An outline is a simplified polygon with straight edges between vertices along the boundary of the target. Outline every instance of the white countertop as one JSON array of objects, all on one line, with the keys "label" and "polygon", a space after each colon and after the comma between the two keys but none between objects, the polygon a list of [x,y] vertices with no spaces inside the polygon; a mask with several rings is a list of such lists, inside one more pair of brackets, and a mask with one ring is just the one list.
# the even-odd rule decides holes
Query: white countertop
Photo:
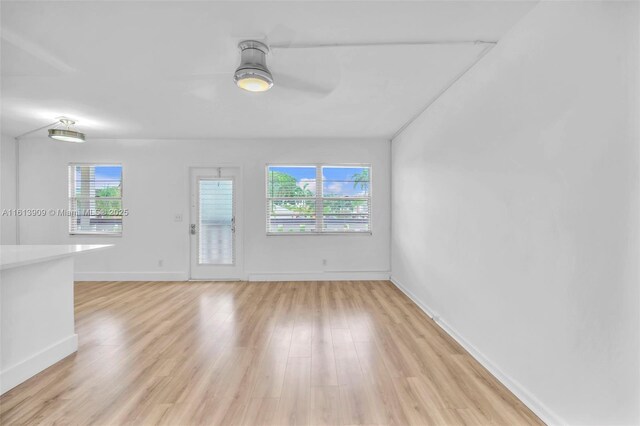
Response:
[{"label": "white countertop", "polygon": [[114,246],[111,244],[104,245],[0,245],[0,270],[8,269],[46,261],[69,256],[88,251],[94,251]]}]

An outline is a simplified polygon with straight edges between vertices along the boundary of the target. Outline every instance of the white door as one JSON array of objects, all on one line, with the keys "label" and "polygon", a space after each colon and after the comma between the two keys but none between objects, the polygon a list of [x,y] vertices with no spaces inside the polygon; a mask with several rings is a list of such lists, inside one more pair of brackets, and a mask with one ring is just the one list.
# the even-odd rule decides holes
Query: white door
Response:
[{"label": "white door", "polygon": [[233,280],[242,278],[241,221],[240,213],[241,176],[240,169],[232,167],[221,167],[217,168],[190,168],[191,194],[190,221],[190,246],[191,260],[190,273],[191,279]]}]

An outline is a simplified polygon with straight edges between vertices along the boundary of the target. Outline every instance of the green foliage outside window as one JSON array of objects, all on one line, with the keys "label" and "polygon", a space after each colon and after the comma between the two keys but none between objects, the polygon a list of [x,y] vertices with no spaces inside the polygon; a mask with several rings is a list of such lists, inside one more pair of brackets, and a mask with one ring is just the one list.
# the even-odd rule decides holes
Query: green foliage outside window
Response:
[{"label": "green foliage outside window", "polygon": [[103,217],[111,217],[107,213],[110,211],[116,211],[122,209],[122,203],[121,199],[98,199],[101,197],[121,197],[121,186],[110,186],[95,190],[96,201],[95,202],[96,206],[95,207],[97,211],[103,212]]}]

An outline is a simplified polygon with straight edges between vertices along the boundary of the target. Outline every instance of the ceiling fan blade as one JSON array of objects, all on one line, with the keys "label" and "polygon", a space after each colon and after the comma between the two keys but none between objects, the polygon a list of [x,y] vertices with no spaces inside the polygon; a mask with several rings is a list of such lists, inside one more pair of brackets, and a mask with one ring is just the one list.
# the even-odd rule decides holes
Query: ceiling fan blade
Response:
[{"label": "ceiling fan blade", "polygon": [[227,76],[232,77],[232,72],[216,72],[212,73],[198,74],[180,75],[172,76],[171,75],[170,80],[175,81],[189,82],[196,81],[202,81],[213,80],[222,76]]},{"label": "ceiling fan blade", "polygon": [[171,76],[169,80],[176,83],[183,88],[184,92],[206,101],[210,101],[214,99],[217,92],[218,91],[216,87],[221,81],[228,79],[230,85],[232,81],[232,74],[228,72],[219,72],[215,73],[198,74]]},{"label": "ceiling fan blade", "polygon": [[276,49],[271,56],[269,65],[274,79],[274,86],[306,93],[318,97],[326,97],[337,88],[341,79],[341,70],[335,52],[328,50],[310,52],[306,50],[288,49]]},{"label": "ceiling fan blade", "polygon": [[73,67],[55,56],[38,44],[24,38],[20,35],[5,27],[2,29],[1,36],[3,40],[20,49],[59,71],[65,73],[72,73],[77,70]]},{"label": "ceiling fan blade", "polygon": [[318,84],[292,75],[280,73],[276,73],[274,76],[274,86],[303,92],[322,97],[329,95],[335,88]]},{"label": "ceiling fan blade", "polygon": [[208,101],[212,101],[215,97],[217,91],[215,85],[211,84],[204,84],[188,89],[188,93],[198,98]]},{"label": "ceiling fan blade", "polygon": [[282,24],[278,24],[275,28],[268,33],[266,37],[266,44],[270,47],[273,45],[281,48],[290,46],[295,40],[296,32],[292,29]]}]

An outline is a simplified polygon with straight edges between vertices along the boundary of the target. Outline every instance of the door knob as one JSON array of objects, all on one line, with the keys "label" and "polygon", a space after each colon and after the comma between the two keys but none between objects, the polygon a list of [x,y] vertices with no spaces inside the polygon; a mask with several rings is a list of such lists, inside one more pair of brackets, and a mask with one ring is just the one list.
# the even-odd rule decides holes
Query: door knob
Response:
[{"label": "door knob", "polygon": [[191,224],[190,227],[190,234],[195,235],[196,233],[196,224]]}]

